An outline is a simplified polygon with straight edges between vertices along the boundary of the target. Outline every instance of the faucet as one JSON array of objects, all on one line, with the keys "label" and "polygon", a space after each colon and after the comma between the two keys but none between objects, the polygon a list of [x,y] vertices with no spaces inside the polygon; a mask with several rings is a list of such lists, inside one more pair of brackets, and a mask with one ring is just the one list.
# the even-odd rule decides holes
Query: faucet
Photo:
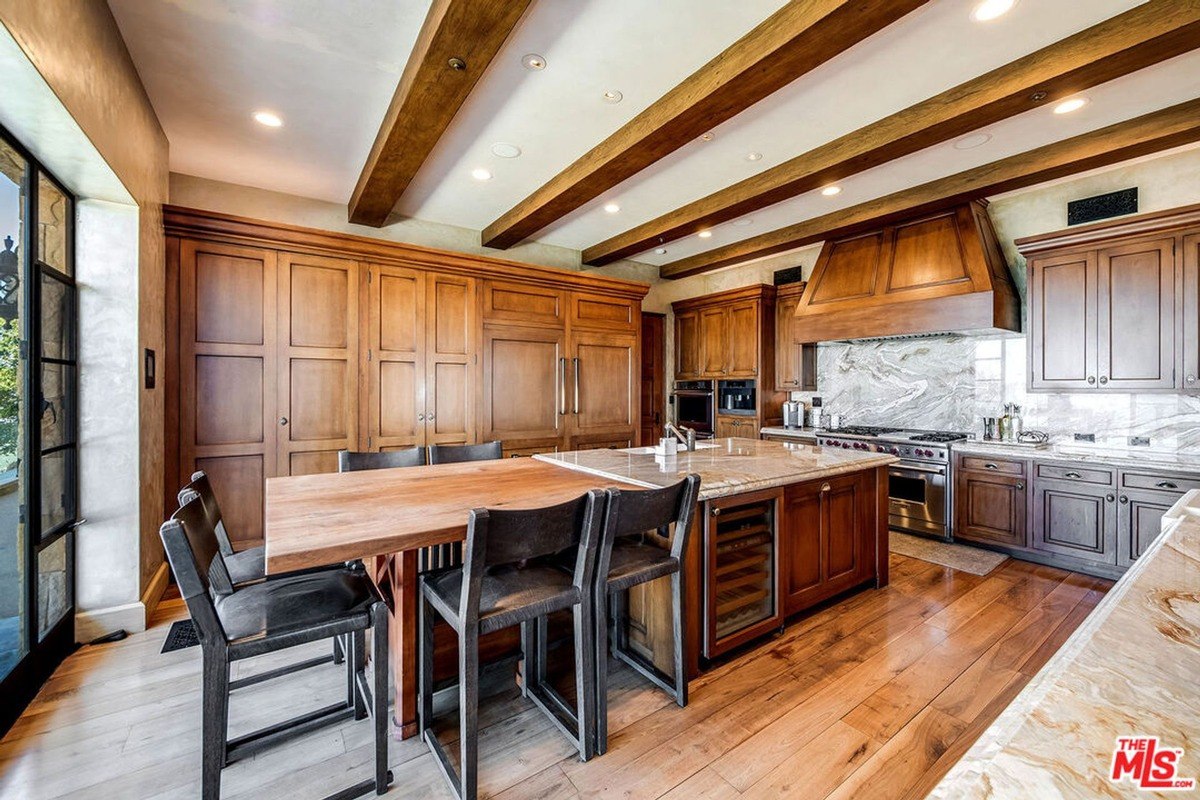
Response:
[{"label": "faucet", "polygon": [[695,451],[696,447],[696,431],[691,428],[683,426],[678,426],[671,422],[667,422],[664,427],[664,435],[674,435],[685,447],[687,451]]}]

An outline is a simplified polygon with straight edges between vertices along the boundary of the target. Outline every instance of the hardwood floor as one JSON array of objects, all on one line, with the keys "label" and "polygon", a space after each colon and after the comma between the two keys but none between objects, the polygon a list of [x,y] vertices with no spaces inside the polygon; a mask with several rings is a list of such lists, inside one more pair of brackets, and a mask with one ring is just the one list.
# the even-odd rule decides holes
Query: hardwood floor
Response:
[{"label": "hardwood floor", "polygon": [[[785,633],[707,672],[693,683],[689,707],[681,709],[628,670],[613,667],[610,700],[610,751],[587,763],[579,763],[566,739],[507,682],[480,707],[481,796],[547,800],[603,796],[638,798],[922,798],[1076,628],[1109,588],[1112,582],[1010,559],[985,578],[893,554],[889,588],[863,592],[790,623]],[[186,614],[180,602],[165,603],[153,629],[115,644],[84,648],[65,662],[0,744],[0,798],[190,798],[198,796],[200,663],[199,648],[159,654],[167,623]],[[353,722],[319,731],[224,770],[223,798],[317,798],[368,776],[371,757],[370,724]],[[336,701],[344,690],[340,668],[329,665],[234,692],[230,725],[235,735],[308,708]],[[425,746],[413,739],[390,746],[396,782],[389,795],[429,798],[451,797]],[[235,678],[281,663],[278,656],[237,664]]]}]

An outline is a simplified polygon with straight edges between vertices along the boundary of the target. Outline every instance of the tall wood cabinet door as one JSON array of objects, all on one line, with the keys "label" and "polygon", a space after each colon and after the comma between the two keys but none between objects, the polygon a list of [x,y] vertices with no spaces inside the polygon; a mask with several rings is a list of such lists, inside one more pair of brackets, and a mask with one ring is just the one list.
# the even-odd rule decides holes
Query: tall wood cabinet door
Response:
[{"label": "tall wood cabinet door", "polygon": [[506,451],[535,447],[541,452],[561,441],[568,407],[567,384],[568,359],[565,353],[565,334],[562,330],[501,326],[484,328],[483,347],[483,441],[502,440]]},{"label": "tall wood cabinet door", "polygon": [[277,256],[273,250],[185,240],[180,242],[180,474],[186,479],[194,470],[206,471],[220,500],[229,536],[237,548],[260,543],[263,537],[264,479],[276,475],[276,280]]},{"label": "tall wood cabinet door", "polygon": [[475,279],[449,275],[429,274],[427,278],[427,300],[425,306],[426,333],[425,416],[426,442],[444,444],[475,443],[479,434],[476,418],[479,368],[478,361],[479,336],[477,286]]},{"label": "tall wood cabinet door", "polygon": [[825,569],[821,527],[823,517],[821,484],[811,482],[787,487],[784,497],[782,524],[780,530],[780,564],[784,612],[790,614],[812,605],[822,599]]},{"label": "tall wood cabinet door", "polygon": [[1183,237],[1182,244],[1183,293],[1182,302],[1183,324],[1182,359],[1182,386],[1185,390],[1194,391],[1200,390],[1200,233]]},{"label": "tall wood cabinet door", "polygon": [[368,435],[367,450],[383,450],[404,448],[426,444],[424,419],[426,403],[425,391],[426,309],[426,275],[421,271],[391,266],[369,265],[366,323],[367,327],[367,351],[361,359],[367,384],[366,412]]},{"label": "tall wood cabinet door", "polygon": [[759,343],[760,323],[759,318],[760,304],[756,301],[731,305],[728,311],[728,347],[729,359],[724,373],[730,377],[755,377],[759,371]]},{"label": "tall wood cabinet door", "polygon": [[642,313],[641,318],[641,337],[640,430],[639,443],[644,446],[656,444],[662,429],[662,418],[664,407],[664,382],[665,378],[664,361],[665,356],[664,317],[658,314]]},{"label": "tall wood cabinet door", "polygon": [[632,440],[638,425],[639,383],[640,369],[637,335],[576,331],[571,335],[568,393],[568,408],[572,437],[586,437],[598,434],[620,434]]},{"label": "tall wood cabinet door", "polygon": [[1171,389],[1175,382],[1176,294],[1174,238],[1128,244],[1100,250],[1097,255],[1098,277],[1098,387],[1123,390],[1150,389]]},{"label": "tall wood cabinet door", "polygon": [[730,319],[730,307],[702,308],[699,313],[700,349],[700,362],[702,376],[724,376],[728,367],[730,351],[729,325]]},{"label": "tall wood cabinet door", "polygon": [[1030,389],[1088,389],[1097,387],[1096,317],[1097,297],[1096,253],[1090,252],[1029,259]]},{"label": "tall wood cabinet door", "polygon": [[699,378],[701,373],[700,358],[700,338],[699,311],[688,311],[675,314],[675,377],[679,380],[686,380]]},{"label": "tall wood cabinet door", "polygon": [[359,263],[354,261],[281,252],[278,267],[278,423],[277,471],[285,476],[337,471],[337,451],[344,449],[358,449]]}]

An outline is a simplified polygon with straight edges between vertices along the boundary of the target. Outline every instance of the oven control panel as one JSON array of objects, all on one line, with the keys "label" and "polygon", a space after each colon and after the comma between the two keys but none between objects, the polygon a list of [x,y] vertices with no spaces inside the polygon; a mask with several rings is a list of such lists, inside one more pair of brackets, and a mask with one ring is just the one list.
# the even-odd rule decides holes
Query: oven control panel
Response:
[{"label": "oven control panel", "polygon": [[947,450],[942,446],[924,443],[912,444],[902,444],[884,441],[866,441],[836,437],[818,437],[817,441],[818,445],[823,446],[853,450],[885,453],[905,459],[915,459],[949,461]]}]

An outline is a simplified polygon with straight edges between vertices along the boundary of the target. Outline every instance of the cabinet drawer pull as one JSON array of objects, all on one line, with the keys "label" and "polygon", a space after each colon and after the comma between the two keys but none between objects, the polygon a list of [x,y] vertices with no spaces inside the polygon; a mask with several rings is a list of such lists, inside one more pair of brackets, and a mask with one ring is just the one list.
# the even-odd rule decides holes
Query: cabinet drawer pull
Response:
[{"label": "cabinet drawer pull", "polygon": [[1127,496],[1122,495],[1120,498],[1120,503],[1123,504],[1128,504],[1129,500]]},{"label": "cabinet drawer pull", "polygon": [[1168,481],[1161,481],[1156,484],[1156,487],[1166,489],[1176,489],[1179,487],[1175,483]]},{"label": "cabinet drawer pull", "polygon": [[997,470],[999,469],[998,465],[994,463],[989,462],[984,464],[984,468],[990,470]]},{"label": "cabinet drawer pull", "polygon": [[1083,477],[1079,472],[1070,471],[1065,473],[1065,477],[1075,479],[1079,479]]}]

